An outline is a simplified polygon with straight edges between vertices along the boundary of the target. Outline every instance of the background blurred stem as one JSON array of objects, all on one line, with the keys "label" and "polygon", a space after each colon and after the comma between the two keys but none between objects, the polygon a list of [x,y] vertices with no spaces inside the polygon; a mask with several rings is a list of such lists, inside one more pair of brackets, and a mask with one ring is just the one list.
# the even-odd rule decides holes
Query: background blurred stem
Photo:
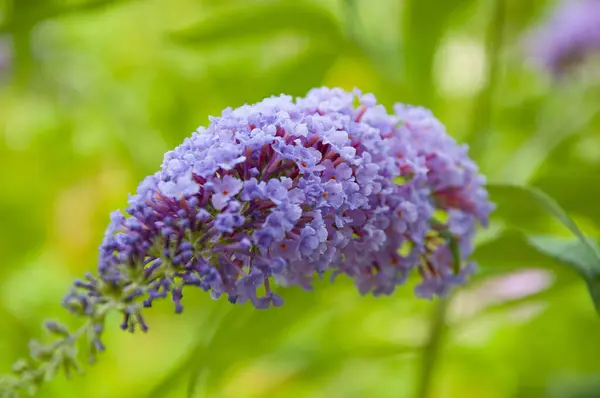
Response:
[{"label": "background blurred stem", "polygon": [[2,27],[9,27],[8,33],[10,34],[13,48],[13,60],[14,80],[21,86],[26,86],[30,78],[34,63],[31,38],[33,30],[35,26],[35,20],[27,17],[33,10],[42,4],[37,0],[26,2],[14,0],[8,8],[7,22]]},{"label": "background blurred stem", "polygon": [[450,301],[450,297],[448,297],[437,301],[431,316],[431,324],[428,338],[423,351],[421,367],[421,373],[418,379],[415,398],[428,398],[431,390],[434,371],[436,363],[439,359],[439,355],[445,330],[448,306]]},{"label": "background blurred stem", "polygon": [[[471,156],[475,159],[480,159],[487,147],[492,123],[492,112],[494,96],[498,80],[499,69],[505,22],[505,0],[495,0],[493,6],[489,24],[486,35],[486,52],[488,61],[487,78],[487,83],[476,98],[472,125],[467,138],[471,144]],[[423,352],[421,372],[416,390],[415,398],[428,398],[432,387],[433,376],[442,346],[450,297],[438,301],[432,314],[429,336]]]},{"label": "background blurred stem", "polygon": [[398,74],[392,60],[390,63],[390,54],[385,49],[369,40],[370,36],[362,22],[359,7],[359,0],[344,0],[342,4],[342,9],[345,20],[345,32],[350,41],[349,46],[351,47],[349,53],[355,52],[355,56],[364,57],[371,60],[372,66],[383,75],[393,78]]},{"label": "background blurred stem", "polygon": [[14,53],[14,62],[15,80],[19,85],[24,86],[28,83],[31,73],[33,65],[33,60],[31,44],[31,37],[32,27],[26,26],[28,27],[20,27],[20,29],[12,33],[12,37]]},{"label": "background blurred stem", "polygon": [[471,156],[475,159],[480,159],[485,151],[488,144],[491,131],[492,117],[492,105],[498,81],[498,77],[500,64],[500,57],[502,49],[506,14],[505,0],[494,0],[485,40],[486,44],[487,68],[487,84],[480,92],[475,102],[471,127],[466,140],[471,143]]}]

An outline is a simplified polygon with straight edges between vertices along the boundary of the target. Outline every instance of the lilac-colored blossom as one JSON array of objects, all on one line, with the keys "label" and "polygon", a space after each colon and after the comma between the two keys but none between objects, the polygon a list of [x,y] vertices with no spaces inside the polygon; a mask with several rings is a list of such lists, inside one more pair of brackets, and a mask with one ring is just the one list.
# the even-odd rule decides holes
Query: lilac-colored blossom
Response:
[{"label": "lilac-colored blossom", "polygon": [[[115,214],[100,250],[100,280],[122,290],[131,290],[130,301],[142,296],[147,307],[154,299],[171,295],[179,312],[184,287],[191,284],[211,291],[212,297],[227,295],[232,303],[250,301],[260,309],[282,302],[271,290],[271,281],[310,288],[310,279],[328,270],[353,277],[361,293],[390,294],[416,269],[424,281],[417,289],[418,296],[443,295],[465,278],[475,223],[485,223],[492,208],[476,165],[468,158],[466,148],[455,143],[428,110],[399,104],[391,116],[372,94],[351,93],[338,89],[319,88],[294,101],[289,96],[271,97],[257,104],[223,111],[222,117],[210,117],[211,125],[199,129],[181,145],[166,154],[162,170],[144,180],[129,201],[128,218]],[[128,329],[141,322],[135,309],[125,315]],[[447,221],[434,219],[436,209],[447,215]],[[134,281],[131,275],[141,272],[144,278]],[[258,297],[257,288],[265,287],[264,297]],[[100,296],[92,287],[89,294]]]}]

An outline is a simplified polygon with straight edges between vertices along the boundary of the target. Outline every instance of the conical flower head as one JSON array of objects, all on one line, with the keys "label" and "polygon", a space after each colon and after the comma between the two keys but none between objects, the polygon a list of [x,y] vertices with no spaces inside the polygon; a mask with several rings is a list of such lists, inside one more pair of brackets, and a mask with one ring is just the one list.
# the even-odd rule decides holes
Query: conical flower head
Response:
[{"label": "conical flower head", "polygon": [[[171,296],[180,312],[183,286],[199,286],[216,298],[225,294],[232,303],[249,301],[259,309],[284,303],[272,290],[272,282],[284,285],[300,285],[309,290],[312,278],[329,270],[353,277],[361,293],[390,294],[416,268],[425,281],[416,289],[419,295],[445,294],[453,285],[460,283],[471,268],[467,263],[475,222],[485,222],[491,209],[481,177],[463,147],[459,147],[446,133],[441,124],[426,110],[398,105],[392,116],[370,95],[336,89],[312,89],[307,96],[293,101],[290,96],[271,97],[257,104],[224,110],[220,117],[211,117],[208,128],[201,128],[165,156],[161,171],[141,181],[136,194],[130,197],[127,217],[116,211],[100,248],[99,279],[84,284],[92,297],[99,297],[98,284],[129,293],[126,299],[134,303],[139,297],[149,307],[154,299]],[[145,327],[134,306],[126,310],[125,328],[136,322]],[[436,209],[446,213],[448,220],[435,220]]]}]

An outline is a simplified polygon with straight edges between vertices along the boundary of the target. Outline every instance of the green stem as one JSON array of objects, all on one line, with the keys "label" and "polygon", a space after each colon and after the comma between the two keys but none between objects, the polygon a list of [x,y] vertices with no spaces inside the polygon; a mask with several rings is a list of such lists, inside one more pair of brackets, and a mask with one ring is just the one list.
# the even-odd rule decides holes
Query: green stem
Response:
[{"label": "green stem", "polygon": [[26,87],[30,80],[32,73],[34,62],[31,44],[31,37],[32,27],[25,26],[12,33],[12,37],[14,52],[14,78],[17,83],[23,87]]},{"label": "green stem", "polygon": [[371,60],[375,68],[379,70],[385,75],[393,75],[397,71],[390,69],[389,57],[389,53],[382,52],[380,47],[375,46],[370,42],[368,33],[365,28],[361,20],[358,5],[359,0],[343,0],[343,9],[345,21],[345,27],[346,33],[352,44],[352,49],[356,49],[360,55],[367,57]]},{"label": "green stem", "polygon": [[350,41],[350,47],[351,49],[368,56],[375,56],[371,52],[369,47],[365,42],[366,35],[363,28],[357,9],[357,0],[344,0],[343,5],[343,9],[345,21],[345,26],[346,34]]},{"label": "green stem", "polygon": [[[493,100],[498,81],[501,51],[504,33],[505,19],[505,0],[495,0],[493,6],[490,22],[486,36],[486,50],[488,62],[487,83],[486,87],[482,89],[478,96],[476,104],[474,108],[475,112],[471,129],[467,138],[472,144],[472,157],[477,159],[484,153],[488,144],[492,121]],[[432,314],[429,336],[423,352],[421,371],[416,391],[415,398],[429,398],[436,364],[438,362],[446,325],[447,314],[450,298],[439,300]]]},{"label": "green stem", "polygon": [[12,4],[8,7],[7,21],[4,27],[9,29],[5,32],[10,34],[12,42],[13,54],[13,70],[14,80],[22,87],[26,87],[29,82],[33,70],[34,62],[32,43],[32,33],[36,23],[28,17],[33,7],[40,7],[39,2],[34,0],[25,4],[21,1],[13,0]]},{"label": "green stem", "polygon": [[493,102],[497,85],[500,66],[500,57],[503,43],[504,29],[506,20],[505,15],[505,0],[495,0],[494,2],[489,24],[485,39],[486,43],[487,65],[487,84],[480,92],[475,102],[473,120],[467,139],[471,144],[471,154],[474,159],[479,159],[486,149],[488,145],[491,130]]},{"label": "green stem", "polygon": [[1,386],[7,391],[15,395],[17,395],[19,391],[27,391],[32,384],[33,380],[38,379],[43,380],[52,372],[56,365],[53,361],[56,355],[63,355],[60,350],[64,347],[71,346],[75,346],[80,338],[87,332],[92,322],[88,320],[79,329],[60,340],[55,342],[52,346],[53,353],[51,358],[47,360],[42,360],[31,369],[18,375],[12,379],[5,379],[4,381],[6,385]]},{"label": "green stem", "polygon": [[447,313],[450,300],[450,297],[438,300],[431,316],[431,324],[428,339],[424,347],[422,356],[421,371],[416,390],[415,398],[428,398],[430,394],[436,364],[438,360],[446,326]]}]

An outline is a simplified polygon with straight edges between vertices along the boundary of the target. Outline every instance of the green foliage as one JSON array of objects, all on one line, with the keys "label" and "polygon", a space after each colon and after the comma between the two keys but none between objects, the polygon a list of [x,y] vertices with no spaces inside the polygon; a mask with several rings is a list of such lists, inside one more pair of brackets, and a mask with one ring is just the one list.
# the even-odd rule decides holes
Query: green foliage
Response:
[{"label": "green foliage", "polygon": [[579,227],[575,223],[556,201],[539,189],[532,187],[526,187],[510,185],[491,185],[487,187],[491,196],[498,206],[495,216],[522,230],[528,231],[536,228],[535,222],[531,222],[530,217],[537,221],[545,216],[550,216],[557,220],[585,245],[591,252],[595,253],[595,248],[587,241]]},{"label": "green foliage", "polygon": [[236,41],[260,38],[268,38],[286,33],[300,34],[312,38],[316,45],[331,46],[344,46],[345,38],[335,17],[331,12],[325,9],[303,1],[292,2],[284,1],[278,1],[231,8],[201,20],[197,25],[174,35],[175,39],[187,44],[202,46],[225,44],[230,45]]},{"label": "green foliage", "polygon": [[[535,188],[504,185],[491,185],[490,192],[499,206],[496,216],[525,234],[524,240],[539,252],[556,260],[574,269],[586,282],[596,309],[600,314],[600,254],[597,243],[585,236],[581,230],[556,201],[543,192]],[[567,239],[551,236],[528,235],[537,229],[537,223],[548,215],[557,220],[573,235],[576,239]],[[536,219],[536,222],[529,222]]]},{"label": "green foliage", "polygon": [[527,241],[539,251],[549,256],[574,269],[585,280],[589,290],[597,312],[600,312],[600,261],[596,253],[598,249],[597,243],[591,241],[586,239],[587,244],[579,240],[570,240],[562,239],[551,236],[530,236]]},{"label": "green foliage", "polygon": [[0,27],[0,33],[12,32],[16,32],[20,30],[24,27],[30,27],[44,21],[74,13],[91,11],[105,8],[106,6],[133,0],[93,0],[69,2],[65,5],[64,2],[37,0],[22,1],[16,0],[9,0],[8,8],[10,12],[10,17],[5,19],[3,24]]}]

